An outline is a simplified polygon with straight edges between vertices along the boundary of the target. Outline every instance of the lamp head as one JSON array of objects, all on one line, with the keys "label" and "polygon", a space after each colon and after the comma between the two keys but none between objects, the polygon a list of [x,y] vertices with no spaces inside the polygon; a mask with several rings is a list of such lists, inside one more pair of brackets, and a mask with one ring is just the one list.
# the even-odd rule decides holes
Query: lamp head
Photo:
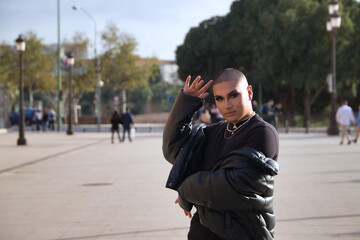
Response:
[{"label": "lamp head", "polygon": [[67,55],[67,61],[68,65],[73,66],[75,62],[75,60],[74,55],[70,52],[68,52]]},{"label": "lamp head", "polygon": [[15,40],[16,44],[16,50],[19,52],[24,52],[25,50],[25,41],[22,37],[22,35],[18,35],[20,36]]}]

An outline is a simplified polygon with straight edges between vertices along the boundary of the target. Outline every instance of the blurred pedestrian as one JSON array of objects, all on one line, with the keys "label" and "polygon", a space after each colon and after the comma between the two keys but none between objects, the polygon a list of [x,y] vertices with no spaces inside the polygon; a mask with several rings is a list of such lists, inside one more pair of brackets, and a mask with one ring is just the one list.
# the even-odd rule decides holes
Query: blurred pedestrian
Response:
[{"label": "blurred pedestrian", "polygon": [[275,125],[275,112],[273,107],[274,105],[274,100],[270,99],[262,106],[261,110],[262,118],[267,122],[273,125]]},{"label": "blurred pedestrian", "polygon": [[120,137],[119,130],[119,125],[121,122],[121,120],[120,115],[118,110],[114,110],[112,116],[110,120],[111,124],[111,142],[114,143],[114,134],[116,131],[119,141],[119,142],[123,142],[122,141]]},{"label": "blurred pedestrian", "polygon": [[352,109],[348,104],[347,100],[343,100],[345,101],[342,101],[342,106],[338,108],[338,109],[336,113],[336,120],[339,125],[340,125],[341,131],[341,139],[340,144],[343,144],[344,137],[345,138],[348,140],[348,145],[351,144],[351,141],[348,134],[348,129],[351,123],[352,122],[356,123],[355,122],[354,114]]},{"label": "blurred pedestrian", "polygon": [[42,125],[43,131],[46,131],[47,130],[48,122],[48,113],[46,109],[44,109],[43,112],[42,121]]},{"label": "blurred pedestrian", "polygon": [[358,106],[358,113],[356,121],[357,128],[356,129],[356,135],[354,141],[356,144],[357,142],[357,141],[360,135],[360,103]]},{"label": "blurred pedestrian", "polygon": [[279,116],[283,115],[282,114],[282,103],[277,103],[276,105],[275,103],[274,112],[274,121],[275,125],[274,125],[277,130],[279,126]]},{"label": "blurred pedestrian", "polygon": [[36,113],[35,113],[36,129],[38,131],[40,131],[40,127],[42,124],[42,113],[40,109],[37,109]]},{"label": "blurred pedestrian", "polygon": [[223,117],[219,111],[219,110],[216,105],[217,104],[212,104],[211,106],[210,113],[211,119],[211,123],[216,123],[222,120],[223,118]]},{"label": "blurred pedestrian", "polygon": [[56,114],[55,110],[51,107],[49,110],[48,115],[49,125],[49,129],[54,131],[55,129],[54,122],[55,124],[56,118]]},{"label": "blurred pedestrian", "polygon": [[121,117],[121,122],[123,126],[123,136],[122,141],[125,141],[125,134],[127,131],[128,135],[128,138],[131,143],[132,141],[132,139],[130,133],[131,127],[132,127],[134,123],[133,116],[129,108],[127,106],[126,111]]},{"label": "blurred pedestrian", "polygon": [[201,113],[200,116],[200,122],[204,124],[209,125],[211,124],[211,116],[209,111],[208,108],[204,107],[204,108]]}]

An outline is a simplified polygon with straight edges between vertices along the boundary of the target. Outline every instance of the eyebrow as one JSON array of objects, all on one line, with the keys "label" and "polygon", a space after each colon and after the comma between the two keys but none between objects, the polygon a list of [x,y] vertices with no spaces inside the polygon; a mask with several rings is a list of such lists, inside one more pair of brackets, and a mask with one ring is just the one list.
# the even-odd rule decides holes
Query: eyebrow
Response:
[{"label": "eyebrow", "polygon": [[[240,95],[240,92],[236,90],[234,90],[232,91],[226,95],[229,96],[230,96],[235,93],[239,93]],[[214,98],[220,97],[223,98],[222,96],[216,95],[215,94]]]}]

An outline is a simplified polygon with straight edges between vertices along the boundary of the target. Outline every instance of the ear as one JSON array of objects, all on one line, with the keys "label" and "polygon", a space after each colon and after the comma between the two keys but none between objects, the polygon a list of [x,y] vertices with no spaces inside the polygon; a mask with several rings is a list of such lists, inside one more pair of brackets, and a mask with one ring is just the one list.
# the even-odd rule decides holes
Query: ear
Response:
[{"label": "ear", "polygon": [[253,98],[253,90],[251,85],[250,84],[247,88],[247,90],[250,102]]}]

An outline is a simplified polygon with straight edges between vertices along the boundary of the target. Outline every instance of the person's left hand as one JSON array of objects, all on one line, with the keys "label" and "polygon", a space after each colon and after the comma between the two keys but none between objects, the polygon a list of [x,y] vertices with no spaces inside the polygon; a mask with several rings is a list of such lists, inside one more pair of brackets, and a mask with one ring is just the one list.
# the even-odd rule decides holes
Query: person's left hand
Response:
[{"label": "person's left hand", "polygon": [[[186,216],[188,216],[191,220],[192,216],[191,212],[184,210],[183,210]],[[178,204],[179,202],[178,198],[177,200],[176,198],[175,204]]]}]

